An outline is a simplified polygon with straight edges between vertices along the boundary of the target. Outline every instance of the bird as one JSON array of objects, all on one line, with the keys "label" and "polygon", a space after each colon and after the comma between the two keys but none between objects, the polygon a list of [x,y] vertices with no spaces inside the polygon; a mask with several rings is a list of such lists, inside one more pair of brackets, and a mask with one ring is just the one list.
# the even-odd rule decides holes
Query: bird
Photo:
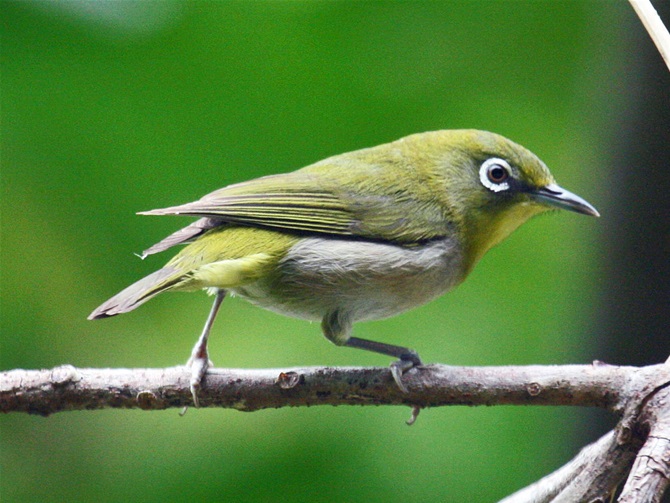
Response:
[{"label": "bird", "polygon": [[379,353],[397,359],[390,364],[391,376],[404,393],[403,373],[423,364],[416,350],[352,336],[353,323],[390,317],[429,302],[461,284],[486,252],[533,216],[554,209],[564,209],[590,216],[600,216],[597,210],[585,200],[559,186],[545,164],[530,150],[496,133],[471,129],[420,132],[385,144],[330,157],[292,172],[270,175],[223,187],[194,202],[138,213],[142,215],[184,215],[198,218],[144,251],[143,258],[179,245],[185,245],[166,265],[126,288],[91,312],[89,319],[106,318],[133,310],[162,292],[205,290],[214,295],[214,304],[186,365],[191,369],[190,389],[195,407],[199,406],[198,392],[210,364],[207,346],[212,325],[226,294],[236,295],[264,309],[292,317],[321,322],[322,333],[332,343]]}]

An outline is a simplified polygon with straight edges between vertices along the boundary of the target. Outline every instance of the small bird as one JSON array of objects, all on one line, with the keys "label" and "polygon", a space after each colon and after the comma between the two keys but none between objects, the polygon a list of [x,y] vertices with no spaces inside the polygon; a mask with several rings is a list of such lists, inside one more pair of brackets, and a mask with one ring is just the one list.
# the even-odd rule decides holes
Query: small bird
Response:
[{"label": "small bird", "polygon": [[190,203],[139,213],[145,215],[186,215],[200,218],[144,251],[142,258],[178,245],[187,245],[162,268],[129,286],[96,309],[88,319],[105,318],[130,311],[162,292],[206,289],[216,297],[202,333],[188,361],[192,374],[190,385],[194,403],[198,407],[197,393],[209,364],[207,340],[219,307],[228,292],[266,309],[297,318],[320,321],[325,338],[337,345],[358,348],[397,358],[389,368],[400,390],[408,391],[401,377],[406,370],[422,364],[418,354],[409,348],[352,337],[354,322],[387,318],[426,303],[459,285],[485,253],[533,216],[556,207],[598,217],[598,211],[585,200],[557,185],[546,165],[529,150],[497,134],[475,130],[442,130],[411,135],[390,143],[334,156],[290,173],[272,175],[224,187]]}]

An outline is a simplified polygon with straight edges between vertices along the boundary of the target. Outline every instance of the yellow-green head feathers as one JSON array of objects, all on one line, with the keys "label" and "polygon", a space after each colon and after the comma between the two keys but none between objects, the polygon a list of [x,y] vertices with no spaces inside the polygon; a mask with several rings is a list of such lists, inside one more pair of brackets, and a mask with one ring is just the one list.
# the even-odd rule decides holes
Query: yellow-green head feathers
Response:
[{"label": "yellow-green head feathers", "polygon": [[342,233],[406,244],[410,244],[451,235],[459,237],[465,250],[469,269],[493,246],[501,241],[526,220],[555,206],[593,215],[597,213],[589,204],[564,190],[557,192],[568,198],[540,198],[543,189],[557,187],[548,167],[534,154],[522,146],[498,134],[476,130],[443,130],[412,135],[387,144],[329,158],[288,175],[296,180],[309,175],[318,178],[321,188],[344,203],[345,218]]}]

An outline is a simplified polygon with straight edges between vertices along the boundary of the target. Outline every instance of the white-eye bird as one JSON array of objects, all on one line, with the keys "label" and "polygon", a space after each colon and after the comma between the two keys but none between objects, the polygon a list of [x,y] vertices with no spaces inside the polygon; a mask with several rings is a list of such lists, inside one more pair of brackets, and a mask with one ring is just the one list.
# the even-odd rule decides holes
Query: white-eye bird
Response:
[{"label": "white-eye bird", "polygon": [[97,308],[88,319],[104,318],[132,310],[162,292],[206,289],[216,293],[214,305],[189,361],[192,371],[191,388],[196,406],[198,388],[208,366],[207,341],[211,326],[227,291],[263,308],[293,317],[320,321],[325,337],[335,344],[369,350],[399,359],[391,364],[392,376],[403,391],[402,373],[421,362],[418,354],[408,348],[352,337],[354,322],[386,318],[428,302],[460,284],[485,253],[531,217],[556,207],[598,217],[596,209],[583,199],[559,187],[545,164],[527,149],[499,135],[478,130],[445,130],[411,135],[391,143],[334,156],[290,173],[273,175],[224,187],[194,202],[140,213],[147,215],[187,215],[201,218],[144,251],[144,257],[180,244],[188,244],[161,269],[136,282]]}]

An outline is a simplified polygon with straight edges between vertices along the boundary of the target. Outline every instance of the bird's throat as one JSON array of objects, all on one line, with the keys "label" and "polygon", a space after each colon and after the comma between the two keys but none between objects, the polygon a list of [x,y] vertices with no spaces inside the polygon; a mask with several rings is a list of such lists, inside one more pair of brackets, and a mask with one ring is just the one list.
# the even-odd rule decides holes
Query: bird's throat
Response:
[{"label": "bird's throat", "polygon": [[493,214],[488,212],[475,212],[467,225],[468,232],[465,238],[466,246],[466,274],[470,272],[473,268],[486,253],[486,252],[506,238],[521,225],[534,216],[548,210],[546,208],[531,202],[516,203],[504,211]]}]

